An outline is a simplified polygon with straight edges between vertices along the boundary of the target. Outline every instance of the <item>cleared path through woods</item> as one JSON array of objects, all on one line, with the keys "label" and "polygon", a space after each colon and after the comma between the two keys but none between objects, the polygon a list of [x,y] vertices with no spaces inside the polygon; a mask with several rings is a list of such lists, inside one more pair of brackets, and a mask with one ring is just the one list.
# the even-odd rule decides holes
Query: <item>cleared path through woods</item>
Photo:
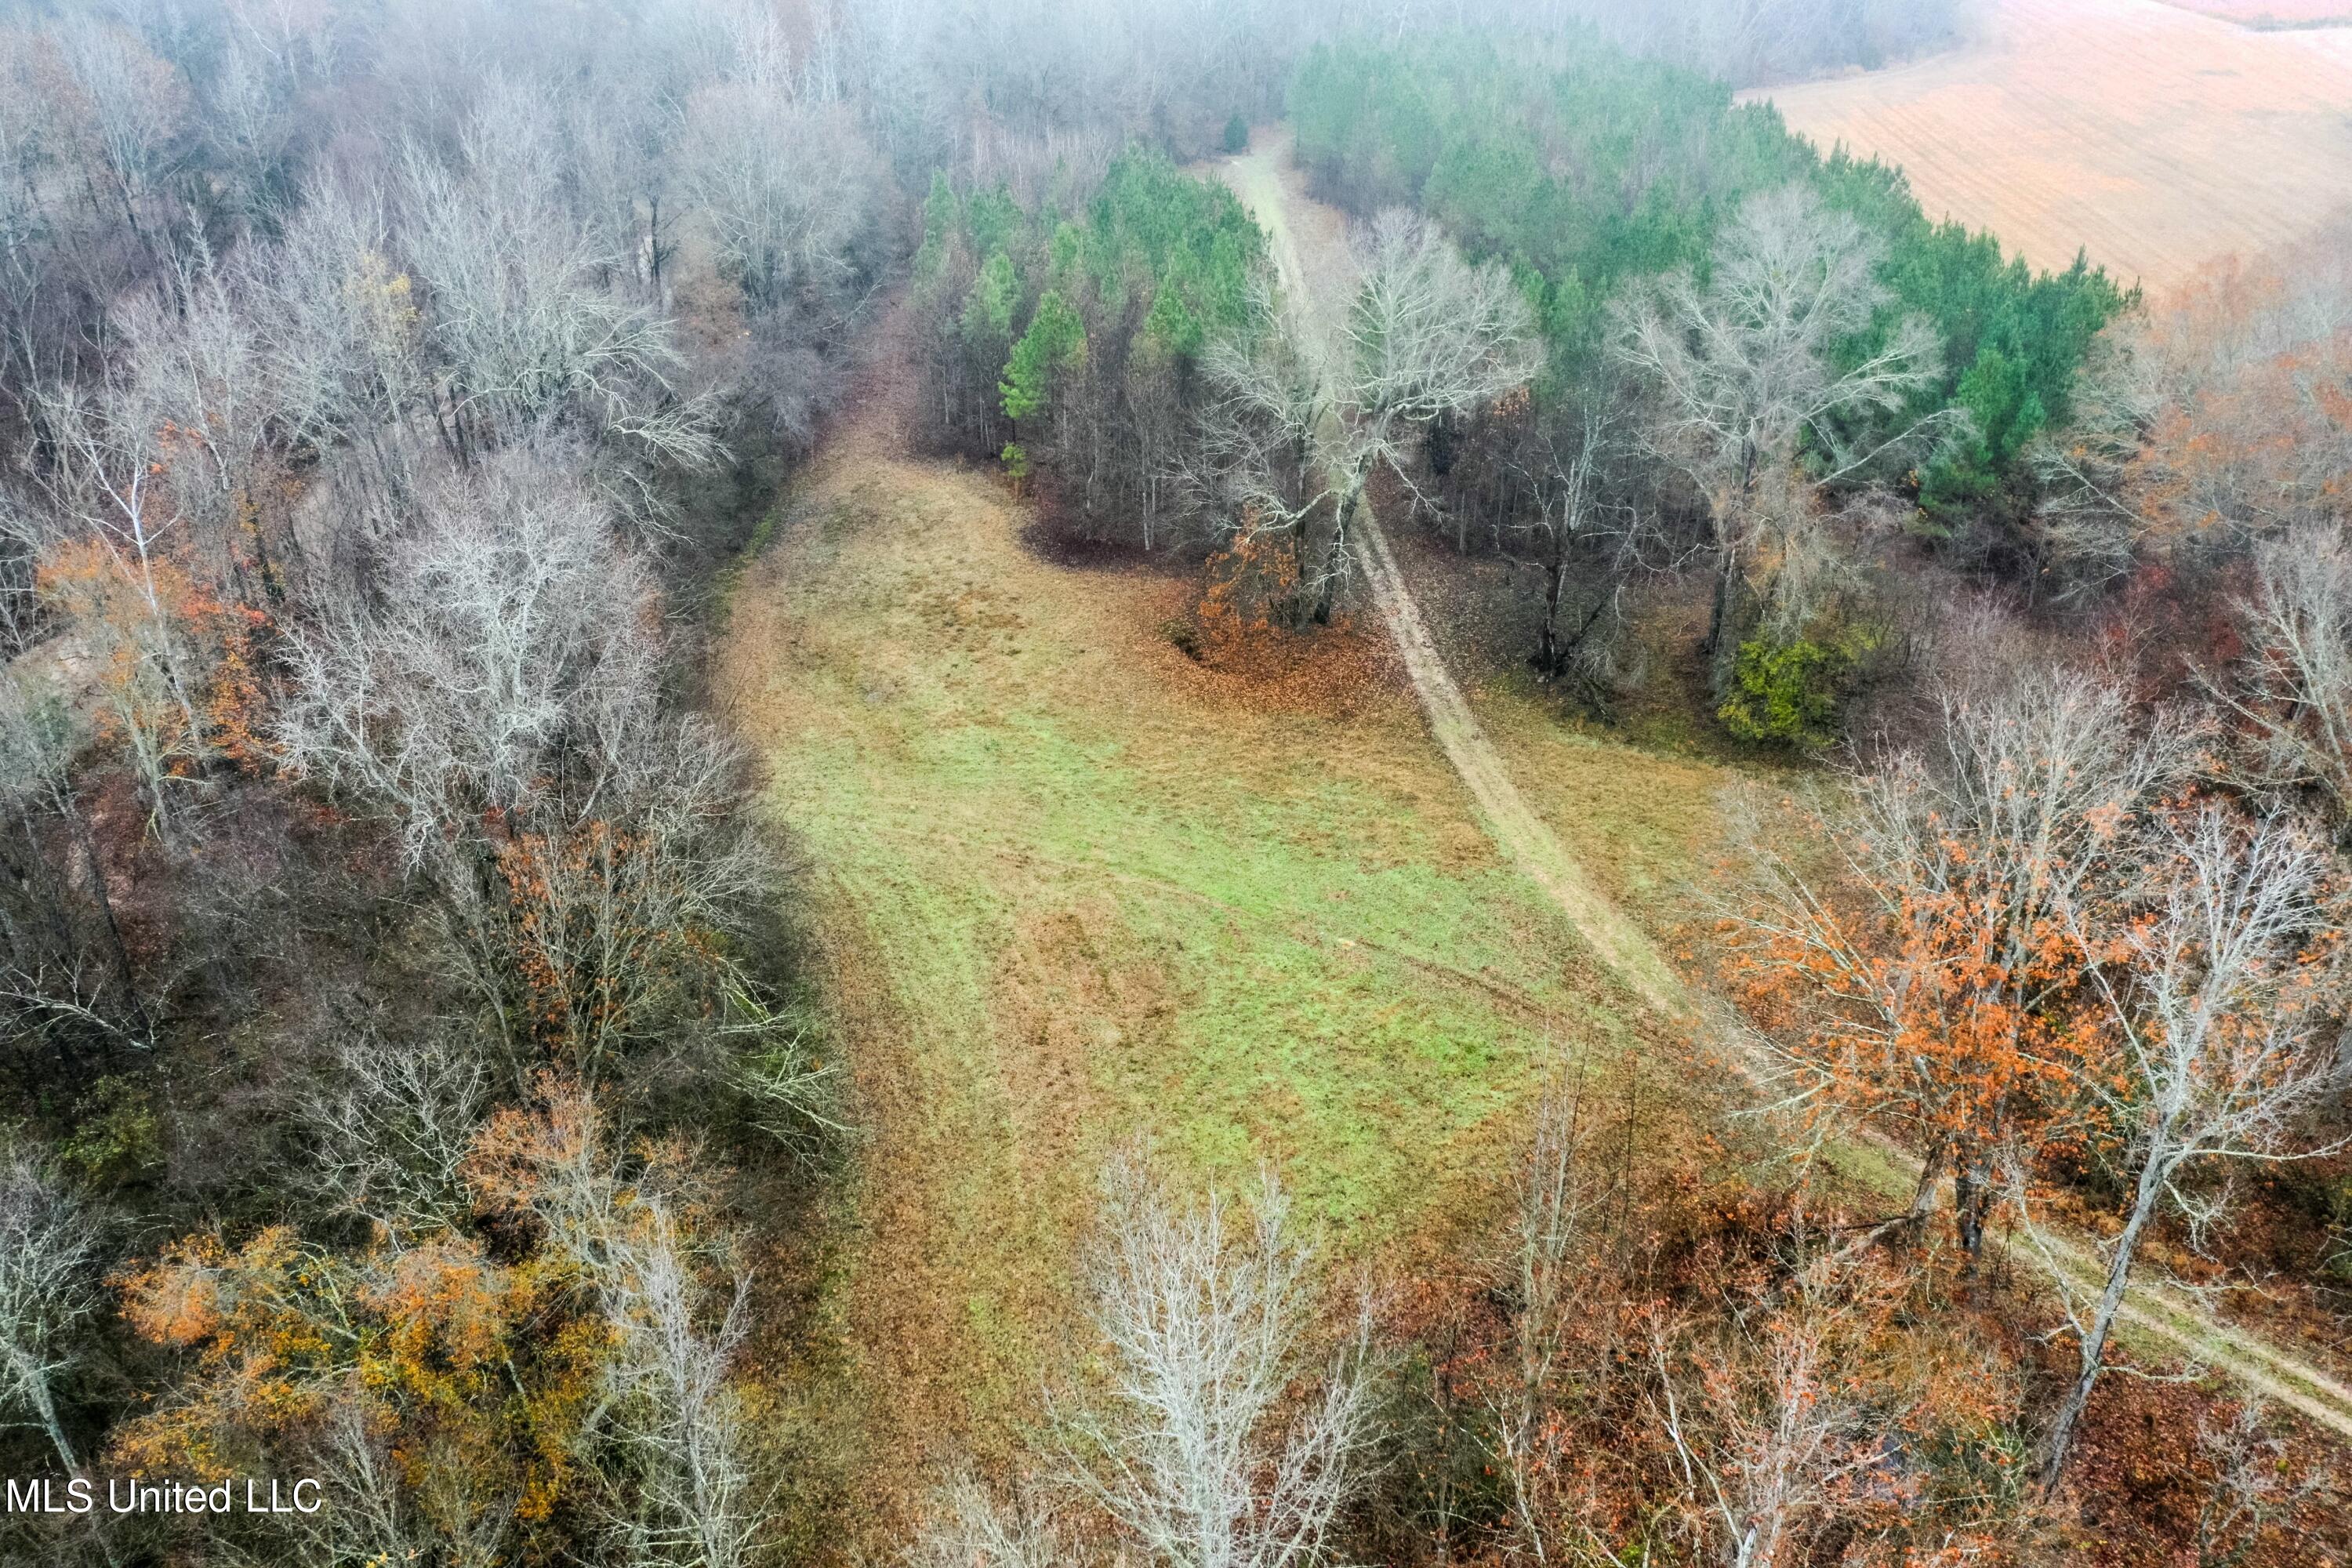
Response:
[{"label": "cleared path through woods", "polygon": [[[1430,731],[1475,802],[1496,845],[1556,902],[1613,973],[1654,1008],[1700,1026],[1716,1006],[1691,990],[1652,940],[1601,892],[1557,833],[1529,806],[1450,673],[1367,500],[1356,513],[1361,554],[1374,606],[1393,640]],[[2352,1438],[2352,1389],[2320,1368],[2246,1331],[2217,1321],[2200,1304],[2176,1291],[2144,1282],[2134,1287],[2119,1315],[2146,1339],[2208,1366],[2346,1438]],[[1279,278],[1318,331],[1328,331],[1334,288],[1351,277],[1342,218],[1305,195],[1288,161],[1288,138],[1260,135],[1247,153],[1225,161],[1223,174],[1267,233]],[[2096,1293],[2106,1266],[2087,1246],[2055,1236],[2044,1237],[2050,1263],[2079,1291]],[[1891,1188],[1904,1191],[1917,1179],[1917,1163],[1892,1143],[1874,1146]]]}]

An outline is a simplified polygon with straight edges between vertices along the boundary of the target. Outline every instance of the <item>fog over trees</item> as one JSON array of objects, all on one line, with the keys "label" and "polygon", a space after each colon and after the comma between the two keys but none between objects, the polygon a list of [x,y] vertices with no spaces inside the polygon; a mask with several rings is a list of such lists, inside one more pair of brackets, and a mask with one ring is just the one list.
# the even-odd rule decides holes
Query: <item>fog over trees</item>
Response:
[{"label": "fog over trees", "polygon": [[[2116,1507],[2114,1441],[2157,1358],[2131,1335],[2126,1289],[2165,1272],[2273,1291],[2285,1332],[2334,1333],[2352,1250],[2340,927],[2352,815],[2352,280],[2340,230],[2155,300],[2085,259],[2053,274],[1919,206],[1899,170],[1805,142],[1734,89],[1921,56],[1972,25],[1946,0],[26,0],[0,7],[0,1476],[315,1479],[318,1514],[0,1514],[0,1563],[917,1564],[2067,1562]],[[1541,1016],[1540,1085],[1400,1004],[1380,1048],[1457,1053],[1480,1098],[1444,1236],[1395,1237],[1285,1135],[1283,1091],[1235,1078],[1257,1121],[1202,1131],[1155,1062],[1115,1091],[1169,1113],[1158,1142],[1055,1127],[1005,1171],[881,1169],[814,847],[782,827],[769,749],[718,671],[712,644],[823,451],[878,487],[913,469],[1000,501],[1042,570],[1131,574],[1161,607],[1112,657],[1269,711],[1302,754],[1337,732],[1265,671],[1388,689],[1375,542],[1445,605],[1442,655],[1541,734],[1748,780],[1660,931],[1721,1005],[1663,1022],[1578,968],[1614,1013],[1565,1021],[1501,973],[1420,957],[1412,825],[1360,868],[1414,976]],[[976,1289],[954,1307],[992,1356],[872,1496],[852,1436],[879,1384],[837,1293],[904,1182],[946,1171],[1035,1196],[1020,1298],[1067,1352],[1029,1369]],[[2277,1561],[2341,1500],[2308,1436],[2206,1385],[2179,1441],[2199,1489],[2165,1540],[2205,1563]],[[1297,170],[1329,242],[1294,277],[1297,236],[1222,182],[1219,163]],[[1500,923],[1522,920],[1486,843],[1451,847]],[[1833,1168],[1895,1147],[1920,1162],[1887,1194]],[[1665,910],[1664,853],[1601,879]],[[858,590],[920,617],[948,613],[905,584]],[[835,656],[793,642],[786,680]]]}]

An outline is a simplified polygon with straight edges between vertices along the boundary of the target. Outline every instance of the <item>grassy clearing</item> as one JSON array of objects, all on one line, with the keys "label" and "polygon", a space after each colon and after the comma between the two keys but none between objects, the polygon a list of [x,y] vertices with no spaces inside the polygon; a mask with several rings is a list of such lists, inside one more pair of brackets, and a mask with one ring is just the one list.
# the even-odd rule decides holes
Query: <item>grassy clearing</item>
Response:
[{"label": "grassy clearing", "polygon": [[1478,1211],[1555,1045],[1612,1055],[1637,1046],[1629,999],[1598,973],[1561,916],[1496,856],[1392,670],[1365,639],[1324,645],[1313,667],[1244,678],[1195,665],[1151,630],[1181,606],[1184,584],[1142,574],[1079,571],[1044,563],[1020,542],[1027,514],[988,478],[867,452],[845,457],[803,487],[773,549],[740,582],[722,665],[738,725],[767,749],[775,809],[795,842],[868,1138],[857,1162],[844,1328],[874,1447],[908,1478],[956,1446],[1001,1454],[1068,1336],[1070,1261],[1102,1158],[1123,1139],[1147,1135],[1176,1166],[1230,1187],[1270,1158],[1347,1254],[1410,1243]]}]

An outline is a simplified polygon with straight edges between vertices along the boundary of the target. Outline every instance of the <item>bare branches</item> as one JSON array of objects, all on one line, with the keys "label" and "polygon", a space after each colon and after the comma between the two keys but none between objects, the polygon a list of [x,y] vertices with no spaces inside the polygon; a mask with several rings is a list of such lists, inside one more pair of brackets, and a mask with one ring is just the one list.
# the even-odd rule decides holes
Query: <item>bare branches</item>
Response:
[{"label": "bare branches", "polygon": [[[1317,621],[1328,620],[1353,574],[1352,519],[1374,472],[1386,468],[1423,504],[1434,505],[1412,477],[1413,441],[1435,419],[1473,410],[1526,384],[1542,367],[1543,349],[1529,307],[1500,263],[1473,267],[1436,225],[1406,211],[1383,211],[1353,239],[1360,286],[1342,320],[1328,322],[1317,300],[1277,298],[1270,285],[1261,293],[1247,338],[1212,344],[1202,361],[1220,395],[1202,420],[1206,479],[1198,485],[1223,511],[1227,529],[1277,533],[1296,564],[1289,589]],[[1325,533],[1318,548],[1305,542],[1318,519]]]},{"label": "bare branches", "polygon": [[683,151],[686,186],[709,223],[721,263],[740,285],[752,311],[770,312],[802,292],[838,288],[851,273],[854,251],[874,221],[873,197],[880,178],[838,110],[805,107],[749,80],[713,86],[698,94],[688,111]]},{"label": "bare branches", "polygon": [[2222,1159],[2269,1161],[2316,1157],[2345,1143],[2297,1140],[2300,1114],[2343,1080],[2344,1068],[2323,1027],[2332,923],[2318,902],[2326,856],[2297,826],[2276,819],[2250,825],[2218,802],[2161,815],[2143,874],[2151,887],[2133,918],[2110,935],[2098,929],[2096,911],[2078,906],[2068,912],[2076,941],[2102,962],[2095,974],[2113,1058],[2078,1076],[2078,1087],[2120,1147],[2118,1163],[2132,1185],[2129,1209],[2111,1251],[2103,1291],[2080,1324],[2081,1371],[2053,1425],[2042,1471],[2044,1487],[2056,1487],[2079,1420],[2105,1365],[2104,1353],[2146,1228],[2179,1194],[2179,1179],[2192,1163]]},{"label": "bare branches", "polygon": [[413,148],[404,161],[403,244],[430,297],[425,330],[442,377],[437,395],[455,457],[469,462],[478,448],[569,424],[598,442],[617,441],[634,455],[689,468],[713,459],[719,452],[706,400],[682,395],[675,379],[684,365],[665,317],[614,290],[604,279],[624,260],[598,250],[593,236],[555,201],[560,168],[550,109],[540,93],[517,84],[499,84],[463,128],[461,166]]},{"label": "bare branches", "polygon": [[1735,964],[1793,1080],[1788,1093],[1818,1118],[1859,1111],[1920,1142],[1925,1163],[1912,1216],[1919,1218],[1948,1168],[1963,1242],[1972,1258],[1980,1245],[1995,1158],[2004,1144],[2072,1098],[2070,1007],[2079,1004],[2099,959],[2071,933],[2075,913],[2125,895],[2140,874],[2132,846],[2154,807],[2188,780],[2202,730],[2188,716],[2140,716],[2113,683],[2071,672],[2030,669],[1945,693],[1937,744],[1924,752],[1893,752],[1851,781],[1845,815],[1834,826],[1844,870],[1834,881],[1797,868],[1761,835],[1752,844],[1756,880],[1734,919]]},{"label": "bare branches", "polygon": [[2337,528],[2315,526],[2256,549],[2253,588],[2232,605],[2246,650],[2231,681],[2206,675],[2203,684],[2248,727],[2252,775],[2272,789],[2315,788],[2341,825],[2352,820],[2352,554]]},{"label": "bare branches", "polygon": [[1110,1384],[1101,1397],[1066,1416],[1065,1451],[1073,1485],[1119,1523],[1159,1562],[1192,1568],[1288,1568],[1320,1561],[1338,1510],[1362,1479],[1375,1429],[1367,1312],[1360,1315],[1297,1415],[1283,1418],[1282,1398],[1304,1373],[1301,1341],[1314,1310],[1307,1250],[1288,1237],[1287,1200],[1269,1174],[1244,1226],[1216,1197],[1195,1210],[1180,1209],[1135,1161],[1125,1160],[1108,1174],[1103,1233],[1088,1273],[1096,1324],[1111,1350]]},{"label": "bare branches", "polygon": [[1758,1300],[1715,1334],[1696,1336],[1663,1326],[1654,1331],[1651,1351],[1656,1380],[1652,1411],[1678,1460],[1685,1508],[1708,1559],[1730,1568],[1765,1568],[1805,1560],[1807,1544],[1822,1523],[1843,1516],[1853,1521],[1878,1508],[1899,1513],[1900,1497],[1887,1434],[1900,1427],[1906,1410],[1881,1389],[1875,1401],[1850,1359],[1858,1341],[1885,1311],[1885,1282],[1849,1260],[1830,1254],[1809,1261],[1778,1300]]},{"label": "bare branches", "polygon": [[[1718,557],[1717,599],[1709,636],[1718,695],[1727,689],[1745,616],[1731,596],[1742,582],[1765,607],[1802,580],[1787,567],[1804,558],[1820,521],[1811,485],[1846,479],[1916,451],[1950,425],[1950,412],[1933,414],[1884,435],[1882,423],[1941,374],[1941,347],[1930,323],[1913,314],[1891,323],[1878,345],[1848,370],[1837,369],[1836,349],[1870,330],[1893,298],[1876,276],[1884,247],[1849,215],[1830,210],[1805,187],[1792,185],[1750,198],[1719,240],[1706,285],[1686,269],[1667,276],[1647,292],[1614,305],[1618,355],[1652,395],[1647,441],[1654,454],[1684,473],[1708,504]],[[1801,446],[1807,442],[1820,457],[1818,478],[1807,483],[1795,469]]]},{"label": "bare branches", "polygon": [[64,1429],[56,1399],[58,1381],[74,1365],[73,1333],[99,1307],[97,1237],[89,1216],[18,1148],[0,1145],[0,1409],[28,1413],[49,1440],[67,1471],[79,1475],[80,1463]]},{"label": "bare branches", "polygon": [[1343,394],[1346,403],[1367,417],[1419,425],[1445,415],[1460,415],[1526,384],[1542,367],[1543,349],[1525,300],[1507,270],[1496,263],[1473,267],[1437,225],[1401,208],[1378,214],[1356,241],[1362,285],[1348,313],[1341,336],[1350,365]]},{"label": "bare branches", "polygon": [[367,1031],[341,1044],[330,1057],[330,1072],[300,1110],[316,1146],[315,1173],[330,1206],[365,1219],[383,1237],[401,1242],[453,1229],[470,1210],[464,1169],[488,1109],[494,1086],[481,1061],[445,1032],[396,1043]]},{"label": "bare branches", "polygon": [[1074,1560],[1047,1500],[1025,1493],[1011,1505],[1001,1503],[977,1477],[961,1473],[933,1493],[923,1527],[902,1558],[908,1568],[1063,1568]]},{"label": "bare branches", "polygon": [[[411,865],[463,834],[480,813],[516,813],[539,797],[574,741],[626,741],[651,726],[658,646],[651,632],[653,582],[639,557],[610,540],[603,512],[589,497],[539,460],[518,456],[436,492],[415,536],[391,548],[376,607],[347,607],[319,628],[289,638],[298,694],[278,728],[288,767],[385,810],[397,822]],[[593,763],[609,771],[624,760],[607,753]]]}]

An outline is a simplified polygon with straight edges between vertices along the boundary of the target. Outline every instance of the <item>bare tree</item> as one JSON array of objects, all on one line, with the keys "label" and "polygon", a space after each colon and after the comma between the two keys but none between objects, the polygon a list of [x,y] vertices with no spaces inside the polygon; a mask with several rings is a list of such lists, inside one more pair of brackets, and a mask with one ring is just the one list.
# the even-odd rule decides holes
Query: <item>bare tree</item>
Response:
[{"label": "bare tree", "polygon": [[57,129],[35,85],[36,54],[29,31],[13,28],[0,31],[0,384],[29,385],[38,379],[42,368],[36,342],[37,310],[53,264],[49,252],[53,225],[42,190],[46,172],[58,159]]},{"label": "bare tree", "polygon": [[190,530],[168,484],[164,432],[135,423],[122,397],[67,388],[40,394],[38,404],[58,451],[56,464],[40,474],[47,507],[39,552],[56,567],[64,552],[79,556],[72,570],[54,573],[58,595],[88,644],[112,666],[98,690],[120,728],[148,799],[151,825],[166,843],[178,839],[184,798],[201,786],[201,771],[210,753],[207,729],[198,715],[199,663],[182,609],[189,579],[178,558]]},{"label": "bare tree", "polygon": [[[1624,599],[1626,582],[1654,527],[1612,481],[1614,461],[1625,454],[1627,445],[1601,400],[1591,396],[1556,421],[1546,421],[1530,445],[1529,458],[1512,465],[1534,505],[1511,527],[1540,574],[1542,603],[1533,664],[1544,679],[1574,680],[1590,704],[1601,710],[1632,673],[1625,650],[1628,619]],[[1590,570],[1593,579],[1579,584],[1570,578]]]},{"label": "bare tree", "polygon": [[330,1207],[367,1220],[383,1237],[401,1241],[453,1229],[470,1211],[464,1168],[489,1105],[493,1085],[482,1062],[445,1032],[397,1043],[373,1030],[362,1030],[333,1050],[320,1082],[305,1098],[298,1113],[316,1145],[315,1175]]},{"label": "bare tree", "polygon": [[184,95],[169,67],[148,51],[130,30],[90,14],[74,18],[61,29],[58,42],[85,117],[94,181],[110,188],[133,239],[152,255],[152,221],[143,226],[139,214],[162,186],[170,163],[172,142],[184,117]]},{"label": "bare tree", "polygon": [[288,637],[294,689],[278,731],[286,766],[390,820],[408,860],[440,893],[460,968],[511,1040],[561,1051],[583,1079],[599,1079],[625,1047],[657,1041],[677,1049],[699,1035],[688,1023],[722,1017],[743,977],[718,937],[740,932],[770,885],[772,860],[739,807],[749,784],[742,752],[709,721],[665,710],[654,583],[642,557],[613,539],[597,502],[530,453],[509,452],[436,494],[415,534],[389,548],[374,606],[346,605],[320,626]]},{"label": "bare tree", "polygon": [[[709,1210],[709,1195],[692,1149],[656,1149],[633,1172],[602,1109],[587,1090],[558,1082],[545,1087],[540,1113],[523,1142],[512,1188],[544,1232],[545,1244],[586,1280],[611,1338],[601,1403],[586,1426],[614,1451],[603,1472],[604,1523],[619,1562],[631,1568],[689,1563],[703,1568],[741,1568],[752,1559],[768,1514],[750,1458],[750,1434],[744,1410],[730,1380],[734,1358],[748,1330],[750,1276],[731,1264],[732,1237],[714,1226],[690,1227],[682,1215]],[[490,1175],[479,1161],[473,1173],[478,1184]],[[713,1289],[714,1273],[732,1289]]]},{"label": "bare tree", "polygon": [[748,1456],[748,1427],[740,1400],[729,1380],[731,1363],[748,1329],[749,1275],[737,1274],[725,1308],[711,1323],[687,1239],[667,1202],[656,1196],[640,1204],[632,1225],[611,1240],[601,1286],[619,1342],[606,1379],[617,1432],[634,1458],[634,1485],[614,1512],[614,1529],[628,1568],[653,1568],[684,1560],[701,1568],[742,1568],[752,1560],[766,1514]]},{"label": "bare tree", "polygon": [[682,156],[686,185],[711,229],[719,259],[756,313],[772,310],[801,293],[826,293],[850,277],[853,249],[873,221],[873,199],[883,176],[851,132],[843,110],[796,103],[781,92],[742,81],[716,84],[698,94],[689,107]]},{"label": "bare tree", "polygon": [[1231,507],[1227,527],[1284,530],[1302,541],[1314,517],[1328,516],[1320,547],[1299,546],[1302,593],[1316,621],[1328,621],[1354,572],[1354,516],[1376,471],[1394,474],[1421,504],[1434,504],[1413,478],[1414,442],[1436,419],[1464,415],[1526,384],[1541,367],[1543,349],[1527,302],[1499,262],[1474,268],[1438,226],[1402,208],[1381,212],[1353,237],[1360,285],[1342,319],[1329,321],[1316,302],[1262,300],[1247,342],[1213,344],[1203,361],[1222,395],[1209,429],[1212,465],[1220,476],[1209,488]]},{"label": "bare tree", "polygon": [[2201,1417],[2197,1431],[2197,1451],[2211,1473],[2199,1512],[2196,1531],[2197,1568],[2240,1568],[2266,1547],[2276,1548],[2269,1533],[2289,1524],[2304,1507],[2326,1498],[2336,1479],[2326,1465],[2292,1465],[2286,1441],[2273,1429],[2272,1412],[2260,1398],[2248,1398],[2228,1422]]},{"label": "bare tree", "polygon": [[1948,1173],[1961,1242],[1972,1258],[1980,1247],[1999,1155],[2042,1099],[2061,1091],[2036,1066],[2053,1055],[2036,1047],[2049,1015],[2084,984],[2094,960],[2067,937],[2069,911],[2118,896],[2138,875],[2124,835],[2187,778],[2202,731],[2189,719],[2146,720],[2114,683],[2070,671],[2025,668],[1945,692],[1936,744],[1921,752],[1894,752],[1849,781],[1846,809],[1834,828],[1845,874],[1833,882],[1801,869],[1759,825],[1744,835],[1757,881],[1737,912],[1739,947],[1791,1016],[1769,1037],[1791,1076],[1788,1097],[1822,1113],[1857,1111],[1917,1145],[1924,1159],[1909,1217],[1917,1223]]},{"label": "bare tree", "polygon": [[1759,1300],[1712,1333],[1696,1335],[1664,1327],[1654,1330],[1653,1415],[1670,1443],[1691,1527],[1707,1560],[1733,1568],[1765,1568],[1807,1561],[1819,1531],[1832,1521],[1866,1511],[1873,1489],[1887,1493],[1885,1433],[1899,1425],[1905,1412],[1890,1389],[1873,1389],[1844,1357],[1853,1330],[1885,1312],[1881,1287],[1850,1258],[1826,1253],[1807,1262],[1778,1300]]},{"label": "bare tree", "polygon": [[2105,1366],[2105,1353],[2147,1227],[2170,1205],[2206,1218],[2181,1180],[2197,1164],[2232,1161],[2268,1162],[2319,1157],[2347,1142],[2301,1138],[2300,1115],[2344,1080],[2344,1066],[2324,1025],[2327,973],[2315,955],[2331,919],[2319,901],[2328,859],[2294,825],[2276,819],[2251,825],[2213,803],[2162,816],[2148,855],[2146,908],[2116,938],[2094,937],[2090,910],[2069,911],[2077,939],[2102,957],[2095,973],[2114,1056],[2078,1076],[2078,1089],[2123,1146],[2119,1165],[2131,1193],[2123,1227],[2111,1244],[2104,1287],[2093,1301],[2080,1301],[2063,1269],[2055,1271],[2080,1342],[2080,1371],[2053,1425],[2042,1479],[2053,1489],[2062,1476],[2082,1414]]},{"label": "bare tree", "polygon": [[[1843,372],[1834,363],[1837,345],[1869,330],[1893,298],[1876,275],[1884,247],[1852,216],[1828,208],[1806,187],[1791,185],[1750,198],[1719,240],[1706,283],[1685,268],[1615,306],[1618,354],[1652,395],[1647,440],[1653,451],[1684,473],[1706,501],[1713,523],[1717,578],[1708,640],[1717,696],[1725,692],[1754,606],[1801,615],[1805,584],[1788,568],[1803,559],[1815,512],[1811,491],[1822,484],[1858,475],[1895,452],[1915,449],[1953,417],[1940,413],[1885,433],[1883,421],[1941,373],[1941,348],[1930,322],[1915,313],[1895,322],[1874,351]],[[1818,474],[1799,474],[1800,444],[1809,440],[1824,458]]]},{"label": "bare tree", "polygon": [[1108,1176],[1103,1231],[1087,1273],[1096,1326],[1111,1351],[1110,1384],[1095,1402],[1064,1413],[1062,1439],[1073,1485],[1119,1523],[1156,1562],[1188,1568],[1301,1568],[1324,1559],[1338,1510],[1363,1479],[1377,1431],[1368,1310],[1360,1314],[1296,1415],[1284,1417],[1285,1394],[1309,1372],[1300,1348],[1316,1310],[1307,1250],[1288,1237],[1288,1200],[1268,1173],[1249,1223],[1235,1227],[1221,1199],[1181,1210],[1133,1158],[1115,1163]]},{"label": "bare tree", "polygon": [[[708,400],[684,394],[675,379],[684,364],[664,315],[610,286],[625,259],[607,253],[557,198],[563,169],[553,130],[556,119],[541,92],[520,84],[496,82],[463,128],[457,165],[414,147],[404,161],[405,214],[400,238],[430,297],[425,325],[440,378],[435,410],[452,457],[468,465],[488,447],[564,426],[632,458],[695,466],[718,453]],[[607,469],[614,495],[646,513],[653,497],[635,468]]]},{"label": "bare tree", "polygon": [[289,642],[297,690],[279,731],[289,769],[359,796],[394,819],[411,866],[464,834],[483,813],[516,815],[539,795],[574,737],[601,718],[623,732],[651,722],[660,652],[653,629],[655,584],[640,555],[611,539],[603,508],[544,458],[516,453],[434,493],[412,536],[389,545],[377,606],[341,606],[313,632],[296,631]]},{"label": "bare tree", "polygon": [[1531,1555],[1539,1563],[1549,1559],[1540,1477],[1549,1457],[1543,1449],[1555,1439],[1549,1422],[1576,1321],[1595,1311],[1600,1271],[1590,1266],[1603,1224],[1599,1212],[1615,1194],[1594,1168],[1580,1080],[1553,1087],[1538,1109],[1535,1131],[1519,1169],[1510,1234],[1511,1350],[1517,1363],[1489,1393],[1493,1456],[1512,1489],[1512,1520]]},{"label": "bare tree", "polygon": [[964,1471],[934,1492],[920,1531],[901,1558],[908,1568],[1061,1568],[1076,1560],[1046,1500],[1025,1493],[1011,1505],[1001,1502],[977,1477]]},{"label": "bare tree", "polygon": [[[25,861],[12,869],[7,890],[22,898],[0,898],[0,1004],[21,1037],[80,1032],[112,1045],[142,1051],[152,1047],[152,1026],[142,1003],[89,820],[82,808],[74,775],[75,757],[88,739],[86,729],[62,695],[43,687],[21,666],[0,676],[0,805],[21,832]],[[45,817],[63,827],[68,871],[51,864],[42,826]],[[97,919],[76,918],[84,900]]]},{"label": "bare tree", "polygon": [[80,1323],[94,1314],[100,1302],[95,1269],[100,1257],[92,1218],[19,1148],[0,1149],[0,1405],[29,1412],[70,1474],[80,1475],[80,1462],[64,1429],[56,1400],[58,1381],[74,1365],[73,1338]]},{"label": "bare tree", "polygon": [[152,299],[134,300],[117,315],[123,348],[121,376],[107,398],[103,416],[115,429],[114,443],[134,461],[146,451],[161,468],[158,499],[167,500],[186,533],[185,553],[210,582],[235,589],[240,598],[258,602],[266,594],[249,575],[268,574],[268,534],[261,525],[271,409],[255,321],[268,312],[253,297],[239,299],[198,236],[167,270],[175,303],[169,310]]},{"label": "bare tree", "polygon": [[2352,819],[2352,556],[2337,527],[2310,527],[2256,549],[2252,588],[2231,605],[2246,648],[2231,679],[2206,672],[2202,682],[2209,693],[2247,726],[2252,776],[2274,789],[2313,788],[2324,798],[2340,826]]}]

